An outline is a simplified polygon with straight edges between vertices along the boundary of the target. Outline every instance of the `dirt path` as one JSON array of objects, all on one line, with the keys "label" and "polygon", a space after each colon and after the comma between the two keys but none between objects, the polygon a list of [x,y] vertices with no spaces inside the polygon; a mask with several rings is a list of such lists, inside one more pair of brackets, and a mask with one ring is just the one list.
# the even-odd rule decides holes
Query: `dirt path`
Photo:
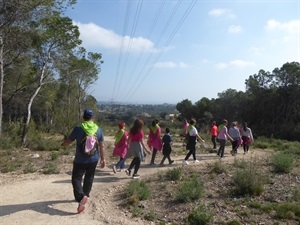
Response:
[{"label": "dirt path", "polygon": [[[92,194],[85,210],[82,214],[76,214],[77,203],[73,199],[72,187],[70,181],[71,175],[69,173],[54,175],[28,174],[21,175],[5,174],[0,174],[0,224],[10,224],[33,225],[37,224],[50,225],[64,225],[115,224],[125,225],[146,224],[153,224],[153,223],[130,217],[130,213],[125,210],[120,211],[118,199],[116,195],[125,183],[131,180],[123,171],[116,174],[112,173],[111,164],[107,168],[101,169],[97,169],[93,187]],[[150,167],[148,162],[149,158],[143,163],[139,172],[141,179],[147,175],[155,173],[161,170],[168,169],[173,167],[182,166],[182,160],[184,156],[172,156],[175,161],[174,165],[163,167]],[[207,163],[211,163],[218,159],[215,154],[202,154],[197,157],[201,160],[198,166],[204,165]],[[265,151],[257,150],[246,155],[238,154],[238,158],[248,158],[266,153]],[[222,162],[226,163],[232,161],[234,157],[227,154],[226,157]],[[229,152],[228,148],[225,152]],[[189,166],[193,166],[192,162]]]}]

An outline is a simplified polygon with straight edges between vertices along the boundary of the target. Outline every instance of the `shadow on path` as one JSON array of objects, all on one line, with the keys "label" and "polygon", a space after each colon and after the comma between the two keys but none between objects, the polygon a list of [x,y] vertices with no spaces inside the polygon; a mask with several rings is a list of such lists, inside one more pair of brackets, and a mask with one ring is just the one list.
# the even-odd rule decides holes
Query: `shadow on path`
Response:
[{"label": "shadow on path", "polygon": [[8,215],[25,210],[32,210],[41,213],[51,215],[67,216],[76,214],[78,213],[73,213],[53,208],[52,206],[55,204],[59,204],[66,203],[74,202],[74,200],[59,200],[55,201],[50,201],[40,202],[25,204],[8,205],[4,205],[0,206],[0,217]]}]

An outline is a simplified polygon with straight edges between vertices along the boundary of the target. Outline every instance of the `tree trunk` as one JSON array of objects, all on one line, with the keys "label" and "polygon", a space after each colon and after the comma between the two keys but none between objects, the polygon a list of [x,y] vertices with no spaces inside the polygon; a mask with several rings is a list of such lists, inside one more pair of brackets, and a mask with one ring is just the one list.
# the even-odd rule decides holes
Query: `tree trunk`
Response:
[{"label": "tree trunk", "polygon": [[43,83],[45,76],[46,69],[45,64],[41,72],[41,75],[39,84],[36,89],[32,96],[31,95],[30,99],[28,103],[27,110],[27,116],[26,121],[24,125],[22,139],[21,143],[23,147],[25,146],[27,138],[29,125],[31,118],[31,109],[33,102],[35,98],[39,92],[41,88],[44,83]]},{"label": "tree trunk", "polygon": [[4,78],[4,72],[3,51],[4,46],[3,45],[3,38],[1,34],[0,35],[0,136],[1,138],[2,130],[2,126],[3,110],[3,94]]}]

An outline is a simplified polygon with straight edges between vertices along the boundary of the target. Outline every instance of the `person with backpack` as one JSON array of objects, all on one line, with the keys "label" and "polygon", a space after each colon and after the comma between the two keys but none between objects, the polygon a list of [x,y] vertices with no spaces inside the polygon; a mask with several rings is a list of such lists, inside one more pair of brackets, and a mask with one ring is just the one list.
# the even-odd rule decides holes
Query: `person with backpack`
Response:
[{"label": "person with backpack", "polygon": [[125,122],[122,122],[118,124],[119,129],[115,135],[115,146],[113,152],[113,156],[119,156],[120,158],[117,164],[113,166],[113,172],[115,173],[118,171],[122,171],[120,170],[124,169],[125,164],[125,160],[124,159],[127,153],[127,144],[128,134],[126,130],[125,129]]},{"label": "person with backpack", "polygon": [[71,144],[72,142],[76,140],[76,149],[72,172],[72,180],[73,192],[75,199],[79,204],[77,209],[77,213],[81,213],[85,210],[85,206],[88,201],[92,188],[96,167],[100,158],[100,167],[104,168],[106,164],[104,156],[104,136],[102,130],[93,122],[94,115],[92,110],[86,109],[83,114],[83,121],[81,125],[77,125],[72,131],[70,135],[60,146],[64,148]]},{"label": "person with backpack", "polygon": [[196,121],[195,119],[191,119],[189,125],[187,129],[186,142],[187,142],[186,149],[189,150],[184,160],[183,159],[183,164],[187,165],[189,164],[188,160],[191,155],[193,155],[194,163],[198,163],[199,162],[196,158],[196,148],[197,138],[203,142],[205,142],[199,135],[197,130],[195,126],[196,125]]}]

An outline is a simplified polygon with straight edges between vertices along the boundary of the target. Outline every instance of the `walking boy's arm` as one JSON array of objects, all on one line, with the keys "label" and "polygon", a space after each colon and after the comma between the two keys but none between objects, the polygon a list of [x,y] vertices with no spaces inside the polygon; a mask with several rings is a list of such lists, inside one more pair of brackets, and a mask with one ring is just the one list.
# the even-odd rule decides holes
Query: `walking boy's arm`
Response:
[{"label": "walking boy's arm", "polygon": [[103,168],[104,168],[106,164],[105,160],[104,149],[104,143],[105,142],[101,141],[99,143],[100,159],[100,167]]}]

